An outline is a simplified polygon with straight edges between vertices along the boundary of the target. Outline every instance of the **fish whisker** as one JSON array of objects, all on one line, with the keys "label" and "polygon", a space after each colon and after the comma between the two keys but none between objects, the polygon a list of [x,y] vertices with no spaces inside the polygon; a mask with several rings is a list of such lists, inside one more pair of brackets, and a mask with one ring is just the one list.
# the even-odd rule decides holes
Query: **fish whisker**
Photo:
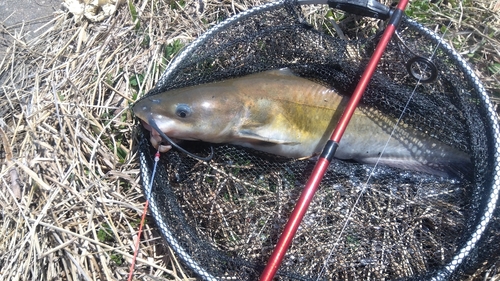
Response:
[{"label": "fish whisker", "polygon": [[194,158],[199,160],[208,162],[209,161],[213,158],[214,154],[214,150],[212,145],[210,145],[211,152],[210,152],[209,156],[205,157],[202,157],[189,152],[183,148],[178,145],[167,136],[164,132],[160,130],[153,118],[150,115],[150,118],[148,118],[148,122],[151,127],[158,132],[158,133],[162,139],[168,143],[182,152]]}]

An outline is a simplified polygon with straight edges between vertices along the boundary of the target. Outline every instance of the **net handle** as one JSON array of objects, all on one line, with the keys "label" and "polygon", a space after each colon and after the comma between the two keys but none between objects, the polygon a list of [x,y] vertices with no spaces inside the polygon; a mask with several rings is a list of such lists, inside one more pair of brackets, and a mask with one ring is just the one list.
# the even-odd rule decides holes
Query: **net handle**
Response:
[{"label": "net handle", "polygon": [[351,14],[385,20],[389,19],[393,13],[392,9],[376,0],[297,0],[297,4],[301,5],[318,4],[328,4],[330,8],[341,10]]},{"label": "net handle", "polygon": [[339,145],[339,143],[352,116],[387,46],[401,20],[405,10],[408,0],[401,0],[392,14],[385,30],[372,56],[359,81],[355,90],[334,131],[325,146],[300,197],[297,202],[295,207],[265,268],[260,278],[260,281],[271,281],[274,277],[281,264],[286,253],[300,224],[327,169]]}]

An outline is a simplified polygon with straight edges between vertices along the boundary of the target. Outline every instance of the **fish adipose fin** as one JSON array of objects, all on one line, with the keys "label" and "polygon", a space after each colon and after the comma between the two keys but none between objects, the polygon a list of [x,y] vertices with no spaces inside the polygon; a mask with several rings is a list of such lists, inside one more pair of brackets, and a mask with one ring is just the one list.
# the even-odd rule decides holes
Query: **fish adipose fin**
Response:
[{"label": "fish adipose fin", "polygon": [[262,136],[259,134],[249,130],[240,130],[238,133],[238,137],[240,141],[263,145],[298,145],[301,143],[297,142],[293,142],[285,140],[276,139],[268,137]]}]

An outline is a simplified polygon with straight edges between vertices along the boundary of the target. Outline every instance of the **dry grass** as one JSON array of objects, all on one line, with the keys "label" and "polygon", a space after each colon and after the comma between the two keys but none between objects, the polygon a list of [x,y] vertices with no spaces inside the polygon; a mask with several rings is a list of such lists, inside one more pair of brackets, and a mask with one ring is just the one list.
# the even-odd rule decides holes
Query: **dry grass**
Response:
[{"label": "dry grass", "polygon": [[[163,51],[191,41],[219,20],[259,3],[259,0],[208,0],[201,11],[197,1],[180,2],[136,0],[134,4],[140,19],[134,23],[130,7],[124,6],[114,16],[99,23],[82,22],[76,23],[67,13],[59,12],[49,24],[47,32],[28,42],[10,28],[0,25],[2,36],[0,43],[7,46],[5,55],[0,61],[0,127],[2,160],[0,202],[2,210],[0,217],[0,275],[3,280],[124,280],[127,276],[144,201],[139,182],[138,164],[135,153],[134,130],[136,123],[128,107],[137,97],[152,87],[173,53]],[[497,101],[500,96],[500,71],[494,73],[494,63],[500,64],[500,0],[490,2],[483,0],[457,5],[432,6],[425,12],[429,24],[454,22],[447,38],[459,51],[477,65],[481,76]],[[151,219],[147,221],[141,243],[135,279],[154,280],[192,280],[168,247],[164,245]],[[452,18],[448,15],[458,12],[460,16]],[[489,267],[483,271],[495,270]]]},{"label": "dry grass", "polygon": [[486,1],[488,0],[472,1],[468,0],[462,1],[449,1],[445,0],[439,5],[429,4],[429,1],[411,1],[413,6],[414,13],[410,15],[415,19],[424,23],[429,27],[437,31],[444,31],[446,27],[450,26],[445,35],[445,40],[452,46],[477,69],[477,73],[490,93],[496,103],[500,102],[500,0]]},{"label": "dry grass", "polygon": [[[156,67],[161,58],[161,46],[175,40],[190,41],[209,26],[186,30],[182,27],[201,22],[188,19],[180,9],[171,10],[169,4],[152,9],[147,1],[135,3],[141,17],[140,28],[135,26],[125,6],[116,16],[97,24],[85,22],[75,24],[68,14],[60,13],[51,21],[47,32],[31,41],[26,42],[7,28],[3,30],[8,48],[0,67],[2,84],[1,115],[4,158],[2,170],[2,200],[0,262],[2,280],[29,280],[38,276],[45,280],[124,280],[128,271],[144,201],[139,184],[138,166],[135,155],[134,140],[135,122],[128,107],[137,95],[152,87],[160,72]],[[168,248],[164,247],[151,222],[145,228],[135,274],[137,278],[144,276],[160,276],[177,280],[186,276]],[[149,46],[143,42],[148,36],[152,41]]]}]

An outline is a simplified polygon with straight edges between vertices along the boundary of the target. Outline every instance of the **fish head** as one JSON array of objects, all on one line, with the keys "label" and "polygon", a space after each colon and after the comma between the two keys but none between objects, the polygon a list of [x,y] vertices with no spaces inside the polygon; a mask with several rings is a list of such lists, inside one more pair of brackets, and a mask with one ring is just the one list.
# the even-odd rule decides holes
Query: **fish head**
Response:
[{"label": "fish head", "polygon": [[134,114],[142,120],[144,126],[153,133],[155,132],[151,127],[151,122],[154,122],[158,128],[170,138],[182,140],[200,140],[219,143],[224,141],[224,136],[229,133],[234,117],[241,105],[237,102],[237,98],[227,98],[227,91],[219,86],[204,85],[203,87],[197,86],[168,91],[158,94],[145,97],[138,101],[133,107]]}]

